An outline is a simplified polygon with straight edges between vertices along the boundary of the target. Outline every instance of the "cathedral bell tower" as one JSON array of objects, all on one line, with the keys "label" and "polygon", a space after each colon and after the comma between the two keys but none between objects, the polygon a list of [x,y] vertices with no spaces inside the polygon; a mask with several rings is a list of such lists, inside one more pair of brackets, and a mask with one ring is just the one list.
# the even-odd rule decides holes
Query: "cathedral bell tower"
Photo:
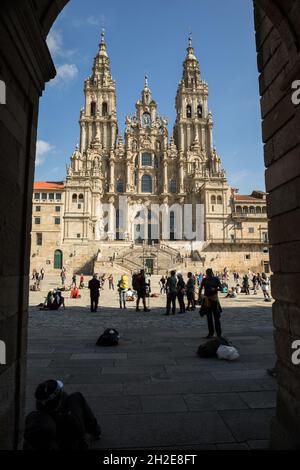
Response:
[{"label": "cathedral bell tower", "polygon": [[104,32],[102,32],[99,50],[94,60],[92,75],[85,80],[84,88],[85,98],[85,105],[80,114],[80,150],[82,154],[89,148],[92,143],[96,143],[108,156],[115,148],[118,131],[116,108],[116,87],[115,82],[112,78],[110,68],[110,61],[107,53]]},{"label": "cathedral bell tower", "polygon": [[199,62],[195,55],[192,43],[192,37],[190,36],[187,50],[187,54],[183,64],[183,75],[178,87],[176,98],[176,110],[177,116],[174,128],[174,141],[181,156],[186,155],[189,150],[194,146],[199,147],[205,156],[205,160],[210,160],[213,155],[213,143],[212,132],[213,126],[212,115],[208,111],[208,84],[201,79]]}]

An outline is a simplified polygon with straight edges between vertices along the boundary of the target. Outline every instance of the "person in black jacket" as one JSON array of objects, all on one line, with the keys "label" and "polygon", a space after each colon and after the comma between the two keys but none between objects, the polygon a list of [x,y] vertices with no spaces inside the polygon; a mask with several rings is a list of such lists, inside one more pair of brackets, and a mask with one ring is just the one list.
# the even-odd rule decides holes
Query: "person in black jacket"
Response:
[{"label": "person in black jacket", "polygon": [[185,289],[186,285],[183,279],[183,278],[182,274],[178,273],[177,276],[177,296],[180,308],[180,314],[185,313],[185,301],[184,303]]},{"label": "person in black jacket", "polygon": [[202,316],[207,315],[207,320],[209,333],[207,339],[213,337],[216,331],[217,336],[221,338],[221,326],[220,319],[222,310],[219,302],[218,295],[218,291],[222,291],[222,286],[219,278],[214,276],[212,269],[206,269],[206,277],[202,281],[200,288],[200,294],[204,288],[204,296],[199,313]]},{"label": "person in black jacket", "polygon": [[93,276],[93,279],[89,281],[88,287],[90,291],[91,307],[91,312],[95,312],[97,311],[100,293],[100,282],[97,278],[97,276],[95,273]]},{"label": "person in black jacket", "polygon": [[28,414],[25,421],[25,425],[23,450],[86,450],[90,447],[86,437],[89,433],[94,439],[99,439],[101,435],[101,429],[93,413],[83,395],[79,392],[68,394],[64,391],[63,383],[58,380],[47,380],[38,386],[35,393],[36,403],[36,410]]},{"label": "person in black jacket", "polygon": [[140,269],[140,273],[134,278],[134,288],[137,292],[136,312],[137,311],[141,310],[139,308],[140,300],[142,299],[144,310],[145,312],[149,312],[151,310],[147,308],[146,303],[146,299],[147,291],[150,287],[149,283],[146,282],[145,271]]}]

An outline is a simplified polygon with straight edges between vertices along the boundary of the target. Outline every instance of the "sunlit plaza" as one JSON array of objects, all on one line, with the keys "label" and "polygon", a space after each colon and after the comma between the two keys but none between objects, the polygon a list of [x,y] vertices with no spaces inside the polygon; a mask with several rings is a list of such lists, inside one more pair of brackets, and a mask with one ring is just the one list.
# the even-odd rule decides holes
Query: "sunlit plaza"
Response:
[{"label": "sunlit plaza", "polygon": [[[151,276],[152,293],[158,293],[159,297],[149,298],[151,312],[135,312],[135,302],[127,302],[127,310],[120,309],[117,289],[109,290],[107,280],[100,296],[100,307],[97,313],[90,313],[90,299],[88,289],[80,289],[80,299],[70,299],[70,292],[64,292],[66,308],[55,311],[42,311],[36,306],[45,300],[49,288],[56,288],[60,283],[59,276],[45,276],[40,292],[30,292],[30,304],[27,411],[34,408],[33,392],[41,381],[51,378],[62,380],[67,391],[81,391],[86,396],[103,429],[103,437],[92,445],[102,448],[135,448],[249,449],[268,448],[270,421],[275,412],[276,380],[268,375],[267,370],[274,367],[275,359],[273,348],[272,304],[264,302],[263,293],[247,296],[241,294],[235,299],[225,298],[225,294],[221,294],[220,298],[223,309],[222,322],[224,336],[229,338],[238,349],[241,357],[236,361],[230,362],[215,359],[203,359],[196,356],[197,348],[207,334],[206,320],[199,316],[198,309],[168,317],[164,316],[166,300],[164,293],[160,295],[159,276]],[[120,334],[119,346],[103,348],[95,346],[96,340],[105,328],[116,328]],[[66,285],[72,283],[68,275]]]}]

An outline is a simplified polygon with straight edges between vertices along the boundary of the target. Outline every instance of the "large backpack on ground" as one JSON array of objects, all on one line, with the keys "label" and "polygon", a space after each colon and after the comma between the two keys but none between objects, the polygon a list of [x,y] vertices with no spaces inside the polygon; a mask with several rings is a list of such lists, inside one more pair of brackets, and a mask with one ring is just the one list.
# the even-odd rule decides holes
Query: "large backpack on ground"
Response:
[{"label": "large backpack on ground", "polygon": [[207,358],[216,357],[217,353],[217,351],[220,345],[224,345],[228,346],[230,344],[223,338],[213,338],[200,345],[197,351],[198,356],[203,358]]},{"label": "large backpack on ground", "polygon": [[114,346],[118,345],[119,341],[119,336],[120,338],[118,331],[112,328],[110,329],[106,329],[103,333],[98,339],[96,343],[97,346]]}]

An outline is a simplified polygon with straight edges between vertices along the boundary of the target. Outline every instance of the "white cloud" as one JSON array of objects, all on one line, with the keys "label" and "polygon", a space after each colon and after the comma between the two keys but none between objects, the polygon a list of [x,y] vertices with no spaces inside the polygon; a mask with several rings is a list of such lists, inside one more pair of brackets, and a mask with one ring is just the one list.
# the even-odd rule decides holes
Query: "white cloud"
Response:
[{"label": "white cloud", "polygon": [[77,76],[79,71],[78,70],[77,66],[74,64],[69,64],[65,63],[56,67],[57,74],[55,78],[49,83],[52,85],[56,85],[59,83],[66,83],[72,80]]},{"label": "white cloud", "polygon": [[65,48],[63,42],[63,37],[61,31],[57,30],[51,30],[47,38],[47,44],[50,52],[53,57],[57,57],[68,58],[72,57],[74,55],[75,51],[70,49]]},{"label": "white cloud", "polygon": [[58,79],[60,79],[64,81],[68,81],[74,79],[78,74],[78,69],[76,65],[74,64],[63,64],[57,67],[57,75]]},{"label": "white cloud", "polygon": [[40,166],[44,163],[46,155],[53,150],[54,147],[48,142],[46,141],[41,140],[37,140],[36,151],[36,166]]},{"label": "white cloud", "polygon": [[79,18],[73,19],[72,23],[74,27],[78,28],[86,25],[91,26],[95,26],[105,28],[109,27],[108,26],[109,22],[105,15],[102,14],[98,16],[94,15],[90,15],[87,17],[83,18]]}]

